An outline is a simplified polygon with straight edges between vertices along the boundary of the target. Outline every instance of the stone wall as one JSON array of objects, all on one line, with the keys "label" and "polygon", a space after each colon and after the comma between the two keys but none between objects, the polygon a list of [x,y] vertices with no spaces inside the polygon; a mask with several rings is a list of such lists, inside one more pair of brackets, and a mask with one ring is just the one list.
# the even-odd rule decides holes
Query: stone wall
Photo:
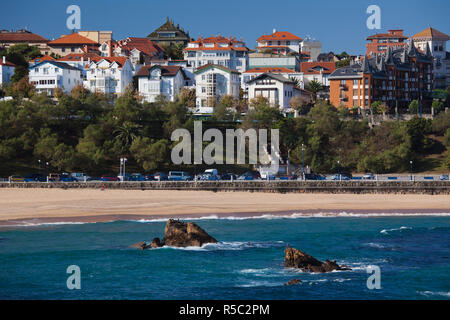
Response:
[{"label": "stone wall", "polygon": [[4,182],[0,183],[0,188],[52,188],[75,189],[79,188],[100,189],[104,186],[105,189],[140,190],[203,190],[216,192],[221,191],[273,192],[284,193],[290,192],[299,193],[353,193],[357,194],[362,193],[405,193],[428,194],[443,194],[450,195],[450,181],[236,181],[232,182],[228,181],[174,182],[170,181],[158,182],[97,182],[60,182],[12,183]]}]

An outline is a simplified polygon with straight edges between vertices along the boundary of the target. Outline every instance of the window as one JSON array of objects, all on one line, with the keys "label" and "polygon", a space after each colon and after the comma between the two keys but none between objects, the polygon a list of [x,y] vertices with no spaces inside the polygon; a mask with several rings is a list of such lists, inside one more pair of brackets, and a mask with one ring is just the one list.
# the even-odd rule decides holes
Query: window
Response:
[{"label": "window", "polygon": [[71,49],[71,52],[75,52],[75,48],[73,46]]},{"label": "window", "polygon": [[65,52],[65,48],[62,48],[61,51],[64,52]]},{"label": "window", "polygon": [[36,74],[37,73],[39,72],[39,68],[35,68],[34,70]]},{"label": "window", "polygon": [[286,45],[290,45],[290,41],[286,41]]},{"label": "window", "polygon": [[358,85],[358,80],[356,79],[354,80],[353,81],[353,85]]}]

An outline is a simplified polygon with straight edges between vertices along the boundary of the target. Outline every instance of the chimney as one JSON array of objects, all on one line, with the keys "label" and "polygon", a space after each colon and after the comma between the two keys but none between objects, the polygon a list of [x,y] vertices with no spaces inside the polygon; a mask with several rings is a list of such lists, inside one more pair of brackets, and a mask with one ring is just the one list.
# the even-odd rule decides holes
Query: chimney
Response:
[{"label": "chimney", "polygon": [[273,34],[276,33],[276,29],[274,27],[273,32]]}]

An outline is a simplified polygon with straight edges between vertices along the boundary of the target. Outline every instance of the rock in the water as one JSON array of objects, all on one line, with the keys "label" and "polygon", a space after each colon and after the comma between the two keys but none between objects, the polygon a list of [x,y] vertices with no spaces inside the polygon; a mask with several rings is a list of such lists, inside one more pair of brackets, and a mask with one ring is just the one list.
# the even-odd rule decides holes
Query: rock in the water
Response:
[{"label": "rock in the water", "polygon": [[158,237],[154,238],[149,246],[151,248],[158,248],[163,246],[163,245]]},{"label": "rock in the water", "polygon": [[291,279],[290,281],[282,285],[286,286],[293,285],[294,285],[298,284],[302,282],[300,279]]},{"label": "rock in the water", "polygon": [[169,246],[179,247],[196,246],[201,246],[207,243],[217,243],[218,241],[212,237],[196,224],[192,222],[186,223],[179,221],[180,220],[169,219],[166,225],[163,243]]},{"label": "rock in the water", "polygon": [[139,242],[129,247],[137,248],[142,250],[152,248],[158,248],[165,245],[177,247],[200,246],[207,243],[215,243],[219,242],[196,224],[191,222],[185,223],[178,220],[169,219],[166,224],[164,237],[162,241],[158,238],[154,238],[149,246],[144,242]]},{"label": "rock in the water", "polygon": [[147,245],[145,241],[141,241],[143,242],[139,242],[134,244],[129,247],[132,248],[136,248],[142,250],[146,249],[147,247]]},{"label": "rock in the water", "polygon": [[308,254],[294,248],[290,248],[288,244],[285,251],[285,267],[298,268],[305,272],[315,272],[319,273],[330,272],[336,270],[352,270],[348,266],[344,265],[339,266],[335,261],[331,261],[327,260],[324,262],[318,260]]}]

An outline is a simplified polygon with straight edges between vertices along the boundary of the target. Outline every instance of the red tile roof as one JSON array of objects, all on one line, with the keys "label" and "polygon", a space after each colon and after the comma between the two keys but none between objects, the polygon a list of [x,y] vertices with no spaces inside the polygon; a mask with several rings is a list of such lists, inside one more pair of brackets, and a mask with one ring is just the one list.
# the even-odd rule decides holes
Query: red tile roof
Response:
[{"label": "red tile roof", "polygon": [[[330,74],[336,70],[336,67],[335,62],[302,62],[301,65],[301,71],[305,74],[319,74],[321,73],[319,68],[323,68],[322,74]],[[319,69],[319,70],[316,70],[316,68]]]},{"label": "red tile roof", "polygon": [[417,38],[422,38],[437,39],[450,40],[450,36],[431,27],[429,27],[416,34],[411,37],[412,39]]},{"label": "red tile roof", "polygon": [[150,40],[151,39],[145,38],[129,37],[128,39],[122,40],[118,42],[118,46],[122,48],[124,50],[131,51],[134,49],[136,49],[150,56],[154,54],[160,53],[164,53],[164,49],[160,47],[157,43]]},{"label": "red tile roof", "polygon": [[49,42],[49,40],[41,36],[27,31],[15,32],[10,32],[0,31],[0,43],[45,43]]},{"label": "red tile roof", "polygon": [[[228,38],[221,36],[212,37],[206,38],[201,37],[194,41],[190,42],[191,43],[200,45],[197,47],[188,47],[183,50],[188,51],[202,51],[206,50],[223,51],[229,51],[233,50],[238,51],[248,51],[248,48],[245,47],[245,43],[242,41],[238,41],[234,36],[233,38],[229,37]],[[204,44],[210,44],[212,43],[215,45],[212,47],[205,47]],[[222,47],[218,44],[228,44],[228,47]],[[235,46],[239,44],[242,46]]]},{"label": "red tile roof", "polygon": [[74,32],[74,33],[67,35],[61,37],[48,43],[50,46],[55,45],[70,45],[74,44],[81,45],[93,45],[97,44],[98,46],[98,43],[90,39],[80,35],[79,34]]},{"label": "red tile roof", "polygon": [[292,70],[284,67],[258,67],[251,69],[244,72],[245,73],[294,73],[296,72]]},{"label": "red tile roof", "polygon": [[403,30],[387,30],[390,32],[386,33],[381,33],[370,36],[366,38],[366,40],[370,40],[380,38],[384,38],[403,39],[407,39],[408,37],[404,35],[403,34]]},{"label": "red tile roof", "polygon": [[56,59],[48,55],[44,55],[44,56],[36,58],[35,59],[30,61],[30,63],[39,63],[43,61],[56,61]]},{"label": "red tile roof", "polygon": [[259,42],[261,41],[280,40],[299,40],[299,41],[303,40],[303,39],[289,32],[288,32],[279,31],[269,35],[264,35],[260,37],[255,41]]},{"label": "red tile roof", "polygon": [[102,57],[94,53],[71,53],[57,60],[58,61],[64,62],[77,61],[81,61],[81,59],[82,57],[84,61],[88,61],[89,59],[92,61],[99,61],[103,58]]},{"label": "red tile roof", "polygon": [[147,65],[149,66],[144,66],[140,69],[136,75],[138,77],[140,77],[145,76],[143,77],[149,76],[149,72],[153,67],[157,67],[161,69],[161,75],[164,76],[177,76],[175,75],[179,72],[177,71],[182,71],[182,68],[179,66],[173,66],[153,65]]}]

